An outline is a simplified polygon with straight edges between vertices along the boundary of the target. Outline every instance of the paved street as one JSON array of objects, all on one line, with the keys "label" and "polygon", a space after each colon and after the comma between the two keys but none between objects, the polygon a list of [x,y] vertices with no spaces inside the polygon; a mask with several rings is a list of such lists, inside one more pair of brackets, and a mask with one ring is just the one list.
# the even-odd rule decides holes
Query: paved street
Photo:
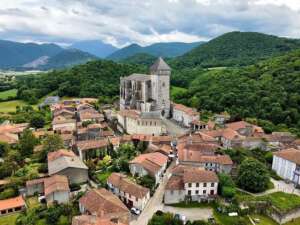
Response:
[{"label": "paved street", "polygon": [[185,128],[183,128],[177,124],[175,122],[165,118],[163,118],[163,121],[166,127],[168,134],[172,136],[179,136],[184,134],[188,132],[189,130]]},{"label": "paved street", "polygon": [[156,211],[159,210],[163,210],[163,205],[162,201],[163,201],[164,190],[168,180],[168,176],[170,175],[170,170],[174,167],[175,163],[173,162],[167,170],[163,179],[156,191],[155,193],[149,201],[148,203],[137,220],[134,220],[129,224],[134,225],[147,225],[148,222]]},{"label": "paved street", "polygon": [[176,207],[164,206],[163,209],[164,212],[170,212],[174,214],[178,214],[186,216],[186,219],[189,220],[193,221],[198,220],[209,220],[207,219],[213,217],[213,210],[210,208],[180,208]]}]

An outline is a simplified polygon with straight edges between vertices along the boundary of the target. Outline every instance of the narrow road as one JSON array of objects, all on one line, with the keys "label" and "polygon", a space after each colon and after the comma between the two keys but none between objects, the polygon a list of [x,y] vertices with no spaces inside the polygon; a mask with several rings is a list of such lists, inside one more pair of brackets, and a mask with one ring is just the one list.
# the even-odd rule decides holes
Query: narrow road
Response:
[{"label": "narrow road", "polygon": [[162,119],[163,122],[166,127],[166,129],[169,135],[174,136],[178,136],[186,134],[189,130],[190,129],[184,128],[182,127],[177,124],[173,121],[165,118]]},{"label": "narrow road", "polygon": [[131,221],[130,225],[147,225],[148,221],[152,218],[153,214],[158,210],[163,210],[164,205],[163,204],[163,199],[165,187],[166,186],[171,169],[175,166],[175,162],[172,162],[168,169],[167,170],[159,186],[156,190],[155,193],[149,201],[139,217],[135,220]]}]

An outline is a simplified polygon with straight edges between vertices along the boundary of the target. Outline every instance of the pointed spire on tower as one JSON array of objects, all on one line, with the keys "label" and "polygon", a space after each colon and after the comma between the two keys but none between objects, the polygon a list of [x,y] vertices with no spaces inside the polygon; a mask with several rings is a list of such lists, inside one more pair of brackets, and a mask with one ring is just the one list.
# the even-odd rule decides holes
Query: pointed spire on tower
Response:
[{"label": "pointed spire on tower", "polygon": [[150,73],[153,74],[160,74],[158,73],[156,72],[165,71],[171,71],[171,69],[168,64],[164,61],[162,57],[159,57],[155,62],[150,68]]}]

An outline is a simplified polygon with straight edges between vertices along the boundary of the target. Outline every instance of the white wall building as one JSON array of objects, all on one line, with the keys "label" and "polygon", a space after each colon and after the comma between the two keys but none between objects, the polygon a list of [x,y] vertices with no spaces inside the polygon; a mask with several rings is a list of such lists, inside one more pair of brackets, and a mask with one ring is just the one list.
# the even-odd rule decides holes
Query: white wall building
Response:
[{"label": "white wall building", "polygon": [[135,134],[156,135],[160,135],[166,133],[166,129],[164,124],[163,123],[161,117],[160,112],[156,111],[157,112],[141,112],[133,110],[123,110],[118,113],[118,122],[122,127],[128,134]]},{"label": "white wall building", "polygon": [[107,184],[110,191],[111,191],[121,199],[124,203],[126,205],[130,208],[133,207],[139,209],[139,210],[143,210],[150,198],[150,189],[146,188],[134,183],[128,179],[127,179],[125,175],[118,173],[112,173],[107,180]]},{"label": "white wall building", "polygon": [[185,166],[178,166],[173,169],[171,178],[169,180],[166,187],[164,197],[164,203],[169,204],[181,202],[185,200],[196,201],[200,202],[203,200],[208,200],[216,198],[218,187],[218,178],[215,172],[211,171],[204,170],[204,169]]},{"label": "white wall building", "polygon": [[294,149],[290,148],[292,149],[287,149],[279,151],[274,153],[273,159],[272,168],[277,174],[279,176],[284,179],[291,181],[296,185],[300,185],[300,150]]},{"label": "white wall building", "polygon": [[199,112],[198,114],[197,110],[189,107],[187,107],[181,104],[177,104],[173,103],[172,105],[172,109],[173,119],[184,126],[189,127],[191,127],[192,122],[195,121],[199,121],[200,119]]}]

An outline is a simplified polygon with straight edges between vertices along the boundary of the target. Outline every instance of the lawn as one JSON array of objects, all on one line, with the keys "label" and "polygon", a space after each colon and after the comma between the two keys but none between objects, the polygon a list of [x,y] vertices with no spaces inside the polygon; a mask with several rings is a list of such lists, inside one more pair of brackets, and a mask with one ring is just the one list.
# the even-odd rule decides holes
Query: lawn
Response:
[{"label": "lawn", "polygon": [[18,213],[14,214],[13,214],[5,216],[1,216],[0,219],[0,224],[3,225],[15,225],[16,221],[16,220],[19,215]]},{"label": "lawn", "polygon": [[0,92],[0,99],[3,100],[7,99],[9,97],[16,97],[17,93],[17,89],[11,89],[9,90]]},{"label": "lawn", "polygon": [[263,215],[259,215],[255,214],[256,215],[251,215],[251,218],[254,219],[258,219],[261,221],[258,223],[255,224],[257,225],[277,225],[279,224],[275,222],[275,221],[268,217]]},{"label": "lawn", "polygon": [[282,192],[277,192],[273,193],[262,197],[263,198],[268,198],[271,202],[273,206],[281,211],[285,211],[283,212],[289,211],[296,208],[300,207],[300,196],[298,196],[294,194],[290,194]]},{"label": "lawn", "polygon": [[297,218],[299,219],[295,219],[294,221],[291,221],[283,225],[299,225],[300,223],[300,218]]},{"label": "lawn", "polygon": [[204,203],[194,202],[184,203],[186,202],[179,202],[181,203],[169,204],[167,205],[169,206],[181,208],[208,208],[213,207],[213,204]]},{"label": "lawn", "polygon": [[[16,106],[22,106],[29,105],[23,101],[19,100],[12,100],[14,101],[10,101],[0,102],[0,113],[4,113],[15,112],[16,110]],[[35,108],[38,106],[34,105],[32,106]]]},{"label": "lawn", "polygon": [[224,225],[230,225],[237,224],[237,221],[242,220],[246,222],[246,224],[252,225],[251,224],[251,223],[248,218],[249,217],[240,217],[242,216],[231,217],[225,214],[218,213],[215,209],[214,212],[214,217],[217,223]]}]

